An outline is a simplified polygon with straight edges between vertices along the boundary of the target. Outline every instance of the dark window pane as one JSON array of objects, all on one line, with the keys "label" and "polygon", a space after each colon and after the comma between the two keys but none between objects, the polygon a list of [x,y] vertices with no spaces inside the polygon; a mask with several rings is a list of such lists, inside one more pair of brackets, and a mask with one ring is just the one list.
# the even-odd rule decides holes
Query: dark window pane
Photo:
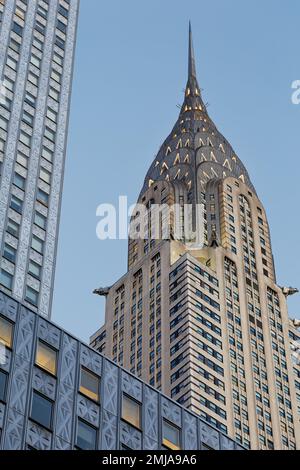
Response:
[{"label": "dark window pane", "polygon": [[16,211],[16,212],[21,213],[22,213],[23,202],[18,198],[16,196],[12,196],[11,199],[10,207]]},{"label": "dark window pane", "polygon": [[12,29],[14,32],[20,36],[24,35],[23,34],[23,29],[20,25],[15,22],[13,22]]},{"label": "dark window pane", "polygon": [[28,286],[26,286],[26,289],[25,300],[33,305],[37,306],[38,305],[38,301],[39,293],[30,287]]}]

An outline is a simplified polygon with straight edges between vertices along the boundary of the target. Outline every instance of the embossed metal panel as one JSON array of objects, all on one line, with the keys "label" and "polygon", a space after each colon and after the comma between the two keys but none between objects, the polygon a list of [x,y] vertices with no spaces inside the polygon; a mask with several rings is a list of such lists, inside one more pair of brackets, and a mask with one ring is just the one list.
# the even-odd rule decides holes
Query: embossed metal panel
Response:
[{"label": "embossed metal panel", "polygon": [[[178,427],[181,434],[182,447],[187,450],[195,450],[204,445],[214,449],[236,449],[243,448],[192,413],[107,359],[100,354],[62,330],[56,325],[42,318],[22,305],[10,302],[8,297],[4,295],[2,301],[6,311],[10,309],[10,317],[15,319],[15,338],[13,351],[6,350],[7,363],[0,365],[9,375],[6,404],[0,402],[0,425],[1,433],[0,448],[9,449],[20,449],[31,448],[44,450],[49,449],[64,450],[73,449],[76,445],[76,434],[78,417],[97,429],[97,449],[116,450],[123,446],[133,449],[158,450],[162,448],[161,436],[162,418],[166,419]],[[33,389],[37,391],[53,403],[52,432],[30,420],[30,406]],[[56,378],[35,365],[35,347],[39,337],[57,349],[58,367]],[[81,365],[99,376],[101,383],[100,404],[79,393],[79,378]],[[140,430],[123,420],[121,416],[121,403],[122,391],[141,403],[142,417]]]}]

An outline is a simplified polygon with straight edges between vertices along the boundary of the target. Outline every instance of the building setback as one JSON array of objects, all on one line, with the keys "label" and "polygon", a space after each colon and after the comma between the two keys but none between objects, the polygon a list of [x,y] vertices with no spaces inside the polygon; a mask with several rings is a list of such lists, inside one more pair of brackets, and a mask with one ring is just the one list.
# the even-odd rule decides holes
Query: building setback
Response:
[{"label": "building setback", "polygon": [[140,450],[171,449],[200,450],[209,449],[238,450],[244,448],[195,415],[132,375],[54,324],[0,291],[0,340],[5,346],[5,353],[0,355],[0,449],[11,450],[34,449],[46,450],[93,449],[112,450],[129,449]]},{"label": "building setback", "polygon": [[43,316],[50,316],[51,308],[63,178],[67,135],[74,53],[79,0],[5,0],[0,2],[0,173],[0,281],[1,289],[19,300],[23,300]]},{"label": "building setback", "polygon": [[[166,222],[166,212],[160,212],[158,226],[140,214],[140,208],[133,213],[128,251],[128,272],[110,288],[99,289],[95,292],[106,296],[105,324],[91,337],[91,345],[142,379],[200,416],[248,448],[255,449],[300,449],[300,434],[294,373],[289,340],[289,323],[286,296],[295,292],[277,285],[267,216],[245,167],[228,142],[217,129],[207,112],[197,79],[191,29],[189,31],[189,45],[188,77],[184,101],[175,126],[161,147],[147,174],[138,201],[146,207],[149,214],[157,203],[171,208],[175,202],[179,208],[169,214]],[[145,236],[137,237],[143,228]],[[193,208],[186,213],[185,205]]]}]

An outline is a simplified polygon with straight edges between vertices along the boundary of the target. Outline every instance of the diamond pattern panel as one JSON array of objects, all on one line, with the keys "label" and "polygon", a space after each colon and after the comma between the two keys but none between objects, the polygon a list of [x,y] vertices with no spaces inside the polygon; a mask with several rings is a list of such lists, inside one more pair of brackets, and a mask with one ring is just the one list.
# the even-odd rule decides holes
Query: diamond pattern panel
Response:
[{"label": "diamond pattern panel", "polygon": [[116,416],[118,413],[118,367],[105,359],[104,366],[103,389],[103,408]]},{"label": "diamond pattern panel", "polygon": [[234,444],[235,444],[234,441],[230,439],[224,435],[221,434],[220,440],[221,444],[221,450],[233,450],[235,449]]},{"label": "diamond pattern panel", "polygon": [[27,361],[30,362],[32,357],[33,339],[34,330],[35,322],[36,315],[22,306],[21,306],[19,322],[18,330],[17,335],[16,354],[22,357]]},{"label": "diamond pattern panel", "polygon": [[56,390],[56,382],[55,378],[52,377],[37,368],[35,368],[33,373],[32,386],[50,399],[55,400]]},{"label": "diamond pattern panel", "polygon": [[16,321],[18,307],[18,303],[7,296],[4,293],[0,292],[0,313],[5,316],[9,319],[13,321]]},{"label": "diamond pattern panel", "polygon": [[53,325],[52,325],[44,319],[40,317],[39,319],[38,326],[38,336],[43,340],[57,349],[59,348],[60,340],[60,330]]},{"label": "diamond pattern panel", "polygon": [[146,435],[144,435],[143,442],[143,449],[148,450],[158,450],[158,442],[152,439]]},{"label": "diamond pattern panel", "polygon": [[74,392],[76,388],[76,382],[75,384],[76,375],[77,353],[78,345],[77,341],[64,333],[63,338],[62,345],[61,360],[60,379],[57,403],[56,434],[65,441],[72,442],[72,434],[74,410]]},{"label": "diamond pattern panel", "polygon": [[14,365],[14,370],[12,376],[11,388],[10,395],[10,401],[9,406],[20,413],[25,414],[27,394],[28,393],[29,377],[30,364],[21,357],[16,355]]},{"label": "diamond pattern panel", "polygon": [[76,340],[65,334],[64,333],[63,341],[62,356],[62,360],[60,376],[60,381],[66,386],[71,388],[75,388],[76,363],[77,359],[77,352],[78,344]]},{"label": "diamond pattern panel", "polygon": [[100,450],[115,450],[117,447],[117,417],[104,409],[102,414],[101,429],[101,439]]},{"label": "diamond pattern panel", "polygon": [[140,432],[126,423],[121,422],[120,425],[120,442],[125,445],[132,449],[137,450],[141,450],[142,446],[142,437],[141,432]]},{"label": "diamond pattern panel", "polygon": [[171,401],[164,397],[162,397],[161,403],[162,411],[161,409],[162,415],[162,416],[172,422],[178,426],[181,426],[181,408],[177,405]]},{"label": "diamond pattern panel", "polygon": [[13,409],[9,409],[5,433],[4,434],[4,442],[3,449],[8,450],[22,450],[22,443],[24,424],[24,416]]},{"label": "diamond pattern panel", "polygon": [[58,394],[57,407],[56,433],[60,437],[67,442],[71,442],[72,434],[72,427],[73,405],[74,405],[73,398],[73,391],[67,387],[62,387],[61,389],[62,391]]},{"label": "diamond pattern panel", "polygon": [[67,442],[60,438],[56,436],[55,436],[54,440],[54,444],[53,446],[54,450],[71,450],[71,445]]},{"label": "diamond pattern panel", "polygon": [[57,436],[55,436],[54,439],[53,450],[70,450],[72,449],[70,444],[59,437]]},{"label": "diamond pattern panel", "polygon": [[28,422],[26,443],[36,449],[41,450],[50,450],[51,448],[51,440],[52,436],[50,432],[47,431],[34,423],[30,422]]},{"label": "diamond pattern panel", "polygon": [[89,422],[96,427],[99,427],[99,408],[96,404],[84,397],[80,395],[78,395],[77,404],[77,413],[80,417]]}]

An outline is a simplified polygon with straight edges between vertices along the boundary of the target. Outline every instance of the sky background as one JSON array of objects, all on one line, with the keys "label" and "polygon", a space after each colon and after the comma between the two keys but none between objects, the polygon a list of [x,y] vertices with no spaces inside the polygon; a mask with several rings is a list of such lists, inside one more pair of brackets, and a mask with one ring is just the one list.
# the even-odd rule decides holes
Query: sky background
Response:
[{"label": "sky background", "polygon": [[[192,21],[198,78],[209,113],[218,128],[229,141],[247,168],[268,215],[279,284],[300,287],[300,260],[299,251],[300,141],[299,137],[300,107],[291,103],[291,83],[300,78],[299,30],[300,0],[212,0],[208,2],[203,0],[109,0],[81,0],[69,135],[52,319],[85,341],[104,321],[104,299],[92,294],[94,288],[112,284],[127,271],[127,241],[99,241],[96,236],[96,208],[101,203],[117,203],[119,195],[127,195],[130,204],[135,202],[145,175],[160,146],[171,130],[177,118],[187,77],[188,20]],[[290,314],[300,317],[300,294],[289,299]]]}]

